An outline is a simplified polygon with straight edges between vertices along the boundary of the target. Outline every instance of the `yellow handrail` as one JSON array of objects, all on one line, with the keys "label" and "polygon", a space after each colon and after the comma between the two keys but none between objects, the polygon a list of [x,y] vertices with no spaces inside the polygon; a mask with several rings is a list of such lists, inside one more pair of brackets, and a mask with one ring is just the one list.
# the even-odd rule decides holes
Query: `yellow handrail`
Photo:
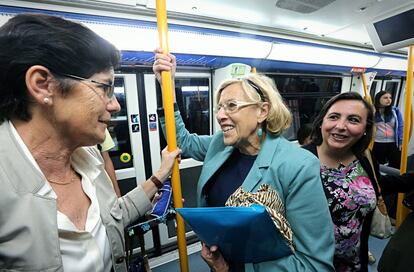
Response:
[{"label": "yellow handrail", "polygon": [[372,104],[372,99],[369,93],[368,92],[366,81],[365,74],[363,73],[361,73],[361,77],[363,86],[364,96],[366,97],[364,97],[367,102],[372,105],[373,103]]},{"label": "yellow handrail", "polygon": [[[362,71],[361,75],[362,83],[363,84],[364,98],[370,105],[373,105],[372,99],[368,91],[365,76],[365,75]],[[373,149],[373,147],[375,139],[375,126],[373,126],[373,131],[372,138],[368,147],[370,151],[371,150]]]},{"label": "yellow handrail", "polygon": [[[163,104],[165,116],[167,142],[169,151],[173,151],[177,148],[176,137],[176,129],[174,117],[173,96],[171,73],[172,72],[166,71],[161,72],[162,80],[162,86]],[[169,53],[168,40],[168,31],[165,0],[156,0],[156,8],[157,22],[160,42],[160,46],[165,54]],[[177,237],[181,272],[189,272],[185,232],[185,226],[183,218],[177,213],[176,215],[177,227]],[[178,159],[176,159],[172,171],[172,184],[174,204],[176,208],[181,208],[183,207]]]},{"label": "yellow handrail", "polygon": [[[408,146],[410,136],[411,124],[412,97],[413,71],[413,46],[410,46],[408,52],[408,64],[407,71],[406,90],[404,112],[404,124],[403,137],[401,157],[400,174],[406,173],[407,168]],[[402,223],[410,211],[402,204],[404,198],[404,194],[400,193],[398,196],[397,208],[396,219],[396,226],[399,227]]]}]

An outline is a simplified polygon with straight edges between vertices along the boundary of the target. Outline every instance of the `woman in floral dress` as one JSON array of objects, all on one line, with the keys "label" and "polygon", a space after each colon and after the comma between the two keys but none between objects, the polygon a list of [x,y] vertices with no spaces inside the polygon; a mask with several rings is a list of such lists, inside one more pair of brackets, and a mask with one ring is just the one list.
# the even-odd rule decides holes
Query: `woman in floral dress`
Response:
[{"label": "woman in floral dress", "polygon": [[[368,160],[363,154],[371,140],[374,121],[372,108],[359,94],[350,92],[337,95],[332,98],[326,103],[314,122],[312,134],[312,144],[304,147],[320,158],[320,164],[321,178],[331,214],[334,227],[336,246],[334,258],[334,265],[337,272],[350,271],[368,271],[368,238],[373,214],[379,194],[372,169]],[[389,193],[399,191],[399,183],[391,184],[379,181],[383,193]],[[376,176],[380,177],[378,170],[378,164],[374,162]]]}]

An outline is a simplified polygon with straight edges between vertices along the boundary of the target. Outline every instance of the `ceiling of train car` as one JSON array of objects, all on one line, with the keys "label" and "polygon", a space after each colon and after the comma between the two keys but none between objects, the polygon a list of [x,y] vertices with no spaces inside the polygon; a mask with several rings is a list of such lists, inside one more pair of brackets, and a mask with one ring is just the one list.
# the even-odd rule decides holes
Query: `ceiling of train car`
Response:
[{"label": "ceiling of train car", "polygon": [[[337,42],[349,45],[371,48],[371,43],[363,24],[376,17],[414,4],[412,0],[166,0],[168,18],[204,23],[210,23],[227,27],[235,27],[240,29],[257,30],[277,34],[285,34],[305,38],[315,39],[320,41]],[[30,1],[18,1],[21,2],[29,2],[58,4],[66,6],[85,7],[92,7],[98,9],[113,10],[150,16],[155,16],[155,0],[42,0]],[[406,53],[404,48],[402,53]]]},{"label": "ceiling of train car", "polygon": [[[256,0],[167,0],[167,9],[172,11],[230,21],[234,22],[242,27],[243,23],[255,26],[259,29],[262,27],[270,28],[277,31],[281,29],[299,33],[305,36],[313,35],[323,40],[324,38],[344,41],[345,43],[350,42],[365,45],[370,45],[371,43],[363,24],[378,16],[413,4],[413,0]],[[155,8],[155,0],[147,0],[147,8]]]}]

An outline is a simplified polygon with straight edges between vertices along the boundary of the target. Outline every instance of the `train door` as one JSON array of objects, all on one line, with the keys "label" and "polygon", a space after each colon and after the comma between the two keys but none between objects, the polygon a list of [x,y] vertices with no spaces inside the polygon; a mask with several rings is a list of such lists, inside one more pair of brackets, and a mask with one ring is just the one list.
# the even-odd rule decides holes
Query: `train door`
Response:
[{"label": "train door", "polygon": [[375,95],[379,92],[381,91],[382,83],[382,81],[380,80],[374,80],[371,85],[370,90],[370,95],[373,101],[375,99]]},{"label": "train door", "polygon": [[[196,133],[200,135],[211,135],[212,130],[211,91],[211,77],[210,73],[176,73],[175,84],[175,89],[178,107],[186,127],[191,133]],[[166,141],[158,122],[157,108],[162,107],[161,89],[157,86],[154,74],[145,74],[144,79],[149,138],[150,143],[152,171],[156,171],[160,165],[160,152],[166,145]],[[180,166],[180,172],[182,192],[185,207],[197,207],[196,196],[197,183],[202,167],[202,162],[196,161],[190,158],[183,156]],[[176,229],[175,220],[159,226],[160,240],[162,246],[164,246],[176,243]],[[187,229],[187,236],[193,234],[190,229]]]},{"label": "train door", "polygon": [[143,157],[141,130],[140,125],[138,96],[136,80],[136,75],[132,74],[115,74],[115,95],[121,106],[121,111],[112,115],[111,119],[111,123],[108,129],[116,146],[110,150],[109,154],[113,162],[117,178],[122,194],[124,194],[137,186],[141,182],[145,180],[144,156]]},{"label": "train door", "polygon": [[[115,89],[114,94],[121,106],[121,111],[111,115],[111,124],[108,129],[116,146],[109,151],[110,156],[115,168],[116,176],[122,195],[126,194],[148,178],[152,173],[145,164],[150,164],[148,157],[145,152],[144,147],[149,145],[148,141],[147,130],[143,127],[149,124],[144,121],[145,108],[145,91],[138,89],[143,87],[139,82],[142,75],[140,72],[136,74],[115,74]],[[147,232],[144,236],[144,242],[147,249],[154,248],[154,236],[152,232]],[[137,248],[138,244],[134,241],[131,248]]]},{"label": "train door", "polygon": [[[412,133],[409,134],[411,134],[408,148],[408,162],[407,169],[414,169],[414,138],[412,135]],[[398,103],[395,104],[395,106],[398,106],[402,114],[404,114],[405,110],[405,105],[406,87],[407,81],[405,80],[403,80],[403,82],[401,90],[399,97]],[[414,82],[412,87],[414,88]],[[414,99],[414,94],[413,97]]]}]

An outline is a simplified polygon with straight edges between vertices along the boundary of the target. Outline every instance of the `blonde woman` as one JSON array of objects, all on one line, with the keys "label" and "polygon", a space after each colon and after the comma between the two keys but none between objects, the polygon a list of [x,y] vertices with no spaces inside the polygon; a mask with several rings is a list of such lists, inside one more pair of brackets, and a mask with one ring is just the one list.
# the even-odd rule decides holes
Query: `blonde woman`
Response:
[{"label": "blonde woman", "polygon": [[[324,196],[319,175],[319,162],[313,155],[283,138],[280,134],[291,125],[291,115],[272,81],[265,76],[253,74],[241,79],[231,79],[223,82],[218,89],[216,101],[216,118],[222,130],[211,136],[202,136],[189,133],[185,127],[177,107],[175,104],[175,119],[177,130],[177,141],[184,155],[204,162],[197,189],[198,205],[203,206],[223,206],[229,197],[240,187],[246,192],[256,192],[262,184],[266,184],[280,196],[286,213],[286,219],[290,222],[293,233],[293,243],[296,250],[292,255],[266,262],[241,264],[227,262],[220,253],[220,249],[215,246],[209,247],[203,246],[201,255],[213,271],[264,271],[334,271],[332,263],[334,244],[333,230],[326,200]],[[153,70],[160,81],[160,71],[170,70],[174,73],[176,64],[174,55],[163,55],[161,50],[157,49]],[[160,121],[164,121],[161,116]]]}]

